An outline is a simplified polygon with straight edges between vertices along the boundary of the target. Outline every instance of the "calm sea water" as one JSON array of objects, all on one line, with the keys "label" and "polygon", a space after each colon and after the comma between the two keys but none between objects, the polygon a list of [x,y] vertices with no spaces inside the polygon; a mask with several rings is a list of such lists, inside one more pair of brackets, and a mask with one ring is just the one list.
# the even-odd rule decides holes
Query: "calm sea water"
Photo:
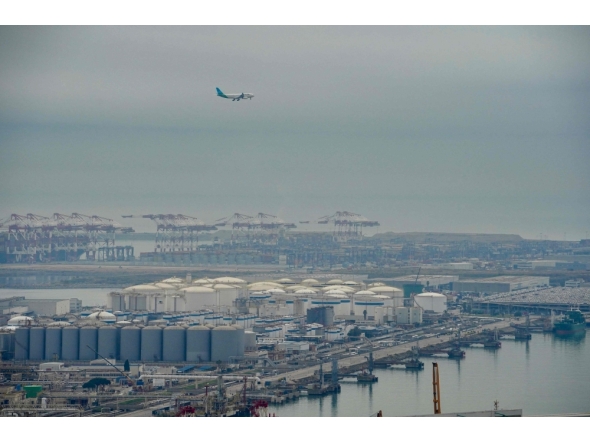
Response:
[{"label": "calm sea water", "polygon": [[81,300],[83,306],[102,306],[107,304],[107,295],[109,292],[121,290],[120,288],[84,288],[82,289],[0,289],[0,299],[16,296],[23,296],[28,299],[66,299],[77,298]]},{"label": "calm sea water", "polygon": [[384,416],[399,416],[433,414],[432,389],[432,362],[438,362],[441,385],[441,407],[443,413],[491,410],[496,399],[501,409],[523,409],[523,416],[590,412],[590,337],[571,339],[556,338],[551,334],[533,334],[532,340],[525,342],[503,339],[501,349],[467,348],[465,359],[459,361],[446,358],[420,358],[426,363],[423,371],[408,371],[404,369],[379,369],[374,372],[380,380],[373,385],[341,382],[341,393],[320,398],[302,398],[294,403],[272,406],[271,411],[282,417],[352,416],[367,417],[382,409]]}]

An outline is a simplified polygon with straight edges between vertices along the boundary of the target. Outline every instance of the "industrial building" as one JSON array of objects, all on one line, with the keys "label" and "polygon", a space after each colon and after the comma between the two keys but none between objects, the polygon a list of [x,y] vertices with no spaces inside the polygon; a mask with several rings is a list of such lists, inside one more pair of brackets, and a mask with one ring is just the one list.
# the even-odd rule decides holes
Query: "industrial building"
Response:
[{"label": "industrial building", "polygon": [[549,287],[549,277],[535,276],[498,276],[496,277],[458,281],[452,282],[452,290],[456,292],[477,293],[500,293],[507,292],[529,288],[540,287]]},{"label": "industrial building", "polygon": [[450,285],[452,282],[460,280],[458,276],[450,275],[408,275],[390,279],[383,280],[394,287],[403,288],[404,285],[418,284],[426,288],[432,288],[441,289],[441,287]]}]

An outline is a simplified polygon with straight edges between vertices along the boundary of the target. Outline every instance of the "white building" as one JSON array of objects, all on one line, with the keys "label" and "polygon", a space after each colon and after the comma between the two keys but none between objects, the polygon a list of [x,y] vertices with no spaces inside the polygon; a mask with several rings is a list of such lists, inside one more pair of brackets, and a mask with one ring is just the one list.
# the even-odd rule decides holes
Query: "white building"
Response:
[{"label": "white building", "polygon": [[70,300],[68,299],[59,300],[51,299],[26,299],[26,303],[31,311],[40,316],[50,316],[61,315],[66,314],[70,312]]}]

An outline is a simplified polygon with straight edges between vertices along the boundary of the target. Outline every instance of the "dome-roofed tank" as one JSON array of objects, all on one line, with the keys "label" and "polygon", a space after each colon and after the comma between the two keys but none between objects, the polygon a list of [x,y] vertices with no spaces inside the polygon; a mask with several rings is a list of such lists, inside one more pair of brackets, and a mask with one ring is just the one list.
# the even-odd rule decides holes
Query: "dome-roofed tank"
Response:
[{"label": "dome-roofed tank", "polygon": [[72,360],[70,361],[78,360],[79,352],[79,328],[75,326],[71,326],[64,327],[62,331],[62,359],[65,360]]},{"label": "dome-roofed tank", "polygon": [[149,326],[142,329],[141,340],[141,361],[156,362],[162,360],[162,328],[157,326]]},{"label": "dome-roofed tank", "polygon": [[111,326],[103,326],[98,329],[98,354],[105,358],[110,359],[116,359],[118,354],[118,328]]},{"label": "dome-roofed tank", "polygon": [[163,361],[176,362],[185,361],[186,345],[186,330],[184,327],[176,326],[165,327],[163,331]]},{"label": "dome-roofed tank", "polygon": [[30,328],[20,328],[15,331],[15,360],[29,360],[29,344]]},{"label": "dome-roofed tank", "polygon": [[29,326],[34,323],[34,322],[33,318],[26,316],[16,316],[8,320],[7,325],[12,326]]},{"label": "dome-roofed tank", "polygon": [[29,353],[29,360],[44,360],[45,350],[45,327],[32,327],[30,330]]},{"label": "dome-roofed tank", "polygon": [[199,362],[204,361],[206,362],[211,361],[211,328],[199,325],[200,326],[193,326],[188,328],[186,334],[186,360]]},{"label": "dome-roofed tank", "polygon": [[220,326],[213,329],[211,333],[211,360],[214,362],[218,361],[227,362],[233,356],[238,356],[238,332],[234,327],[228,326]]},{"label": "dome-roofed tank", "polygon": [[[93,360],[97,358],[95,351],[97,350],[98,332],[96,327],[92,326],[85,326],[80,329],[79,340],[79,359],[84,361],[88,360]],[[93,350],[89,349],[90,346]]]},{"label": "dome-roofed tank", "polygon": [[141,350],[140,346],[141,342],[141,331],[138,327],[132,326],[125,326],[120,332],[120,360],[139,361],[141,357]]}]

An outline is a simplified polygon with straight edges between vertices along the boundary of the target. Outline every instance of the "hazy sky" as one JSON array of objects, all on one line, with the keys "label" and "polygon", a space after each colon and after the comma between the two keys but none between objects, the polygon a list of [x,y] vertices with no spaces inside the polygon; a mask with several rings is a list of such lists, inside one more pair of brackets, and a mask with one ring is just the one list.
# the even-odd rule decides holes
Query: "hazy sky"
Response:
[{"label": "hazy sky", "polygon": [[[184,213],[209,221],[238,212],[275,214],[290,221],[313,219],[345,209],[381,221],[380,231],[515,233],[528,238],[579,239],[590,232],[590,27],[0,27],[0,219],[15,213],[70,213],[99,214],[124,222],[121,214]],[[216,85],[227,93],[252,92],[253,100],[234,102],[215,97]],[[132,223],[138,230],[151,229],[151,224]]]}]

